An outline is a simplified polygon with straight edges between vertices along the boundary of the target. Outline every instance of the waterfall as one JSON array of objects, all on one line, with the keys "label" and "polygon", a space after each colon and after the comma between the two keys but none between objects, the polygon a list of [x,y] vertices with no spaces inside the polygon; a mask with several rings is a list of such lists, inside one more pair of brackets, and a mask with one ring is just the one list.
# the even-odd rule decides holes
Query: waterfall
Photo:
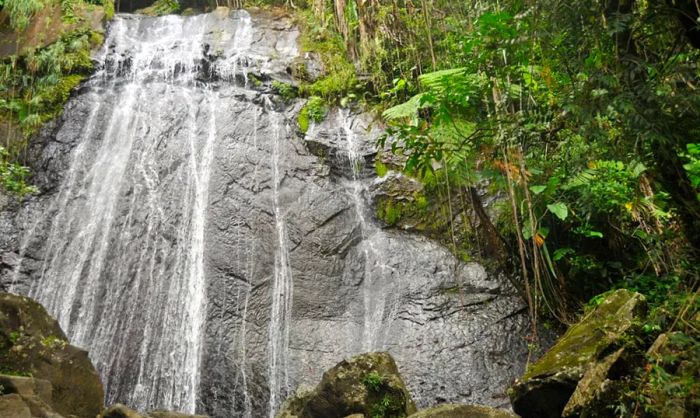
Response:
[{"label": "waterfall", "polygon": [[[196,411],[207,300],[205,276],[205,233],[211,171],[219,112],[225,103],[208,79],[217,72],[221,79],[233,81],[246,63],[243,56],[252,41],[250,16],[242,12],[232,19],[203,15],[192,17],[167,16],[156,20],[122,14],[114,19],[98,61],[99,71],[86,83],[91,92],[86,98],[90,110],[67,173],[45,218],[50,227],[39,277],[32,286],[29,294],[44,304],[59,321],[73,343],[86,348],[103,376],[108,402],[119,400],[140,409],[162,408],[192,412]],[[215,46],[205,37],[215,24],[236,28],[231,36],[220,36]],[[213,53],[227,56],[216,61],[215,68],[208,68],[210,49],[219,48]]]},{"label": "waterfall", "polygon": [[273,122],[273,148],[271,165],[272,171],[273,205],[277,245],[274,264],[273,281],[271,288],[271,308],[269,328],[269,388],[270,392],[269,405],[269,418],[274,418],[279,406],[285,395],[290,392],[288,376],[288,356],[289,334],[291,318],[293,283],[292,273],[289,261],[289,253],[284,211],[280,204],[279,188],[285,174],[281,172],[280,145],[280,121],[276,118]]},{"label": "waterfall", "polygon": [[364,195],[368,192],[367,184],[362,175],[366,164],[351,123],[352,119],[348,110],[344,109],[336,114],[338,128],[337,133],[339,142],[345,143],[345,148],[352,175],[352,181],[346,187],[352,197],[355,213],[360,226],[362,241],[358,244],[364,257],[364,268],[362,280],[363,308],[364,308],[361,351],[367,352],[385,349],[383,342],[393,319],[396,307],[395,292],[396,281],[393,276],[393,269],[387,262],[388,256],[381,252],[381,243],[386,241],[386,236],[380,228],[366,216],[368,210]]},{"label": "waterfall", "polygon": [[[286,397],[296,389],[317,384],[323,372],[345,358],[364,351],[389,351],[396,359],[418,404],[424,406],[440,401],[495,404],[497,395],[520,371],[512,366],[528,355],[521,336],[528,330],[520,299],[476,263],[463,264],[437,242],[402,231],[386,229],[375,219],[371,202],[383,190],[403,190],[407,177],[396,174],[378,180],[367,166],[381,131],[368,114],[336,109],[303,136],[294,125],[305,100],[286,100],[276,93],[276,82],[294,83],[290,75],[301,67],[320,68],[315,54],[298,55],[299,32],[292,17],[261,9],[255,12],[218,10],[205,15],[152,17],[120,14],[111,22],[103,48],[96,53],[97,72],[75,91],[60,117],[33,142],[39,150],[36,180],[43,193],[30,199],[16,214],[16,246],[0,253],[0,286],[37,298],[60,323],[72,343],[87,350],[105,385],[106,404],[123,403],[140,410],[166,409],[225,418],[274,417]],[[0,229],[7,230],[7,212],[0,212]],[[466,296],[462,302],[453,296],[462,285]]]}]

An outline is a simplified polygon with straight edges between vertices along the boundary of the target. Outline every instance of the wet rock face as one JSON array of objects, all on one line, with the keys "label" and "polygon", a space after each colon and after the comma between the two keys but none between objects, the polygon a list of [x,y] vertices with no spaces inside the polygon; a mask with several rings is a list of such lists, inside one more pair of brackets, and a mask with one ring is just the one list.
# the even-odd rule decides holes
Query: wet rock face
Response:
[{"label": "wet rock face", "polygon": [[[93,78],[76,93],[57,122],[45,128],[31,150],[36,183],[44,193],[20,206],[9,202],[0,212],[0,286],[39,296],[72,339],[88,350],[105,383],[108,404],[120,402],[142,410],[164,409],[204,413],[214,417],[260,417],[277,410],[286,396],[298,387],[316,385],[325,371],[343,358],[367,351],[388,351],[400,365],[405,382],[419,408],[444,402],[471,402],[489,405],[507,405],[504,390],[522,370],[527,351],[523,336],[528,332],[523,304],[504,279],[490,275],[477,263],[462,263],[436,242],[399,231],[384,231],[376,224],[371,206],[372,161],[378,128],[369,116],[337,111],[301,138],[294,123],[302,101],[286,104],[271,95],[271,79],[285,79],[296,56],[296,31],[287,20],[277,17],[234,14],[229,22],[209,15],[194,17],[209,30],[200,31],[209,49],[194,41],[196,66],[175,66],[175,80],[159,80],[169,59],[138,61],[145,43],[134,45],[105,41],[119,59],[105,64],[109,78]],[[124,17],[119,29],[140,28],[119,42],[134,42],[177,17],[159,18]],[[156,66],[136,75],[145,79],[130,94],[127,89],[135,68],[145,63]],[[252,45],[241,54],[225,45],[246,38]],[[258,74],[262,84],[250,82],[247,74]],[[236,26],[250,21],[249,33]],[[201,314],[201,327],[191,326]],[[197,395],[190,409],[190,394]]]},{"label": "wet rock face", "polygon": [[42,306],[28,298],[4,293],[0,293],[0,370],[10,373],[24,374],[35,378],[28,378],[5,376],[0,378],[4,393],[15,393],[20,395],[33,412],[40,409],[83,418],[94,418],[102,408],[104,396],[100,379],[86,352],[69,344],[57,322],[49,316]]}]

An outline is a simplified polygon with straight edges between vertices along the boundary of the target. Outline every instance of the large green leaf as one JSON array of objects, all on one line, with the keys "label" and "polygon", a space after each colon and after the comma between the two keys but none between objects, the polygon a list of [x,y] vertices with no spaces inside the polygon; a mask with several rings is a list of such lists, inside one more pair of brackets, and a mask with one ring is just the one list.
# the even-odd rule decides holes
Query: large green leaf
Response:
[{"label": "large green leaf", "polygon": [[431,106],[429,104],[422,101],[422,99],[425,95],[425,93],[421,93],[414,96],[406,102],[390,108],[384,111],[382,115],[385,120],[390,121],[401,119],[411,118],[416,117],[418,110]]},{"label": "large green leaf", "polygon": [[550,212],[551,212],[560,219],[563,220],[567,219],[568,214],[568,210],[567,205],[561,202],[556,202],[558,203],[548,204],[547,207]]}]

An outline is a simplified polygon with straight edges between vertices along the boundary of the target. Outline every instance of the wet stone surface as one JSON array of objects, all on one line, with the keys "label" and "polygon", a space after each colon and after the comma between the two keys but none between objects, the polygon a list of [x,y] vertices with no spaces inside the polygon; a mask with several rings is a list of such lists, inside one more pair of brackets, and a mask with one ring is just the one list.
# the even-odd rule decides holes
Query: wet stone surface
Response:
[{"label": "wet stone surface", "polygon": [[[286,80],[288,67],[297,58],[296,31],[287,19],[237,12],[230,15],[156,18],[119,17],[112,25],[99,59],[104,68],[76,92],[60,118],[43,130],[30,149],[32,168],[41,194],[22,204],[0,201],[0,288],[34,296],[58,319],[72,343],[87,349],[105,384],[107,404],[119,402],[141,410],[164,409],[203,413],[216,417],[270,415],[296,387],[316,385],[324,371],[348,356],[369,351],[390,352],[419,408],[446,401],[506,405],[505,387],[524,370],[527,326],[522,303],[505,281],[488,275],[479,264],[458,262],[446,248],[421,237],[378,227],[371,207],[372,161],[378,128],[369,116],[334,110],[323,124],[311,128],[306,138],[300,137],[295,122],[301,99],[288,104],[269,96],[271,79]],[[260,74],[261,84],[249,82],[249,74]],[[321,144],[332,159],[315,152]]]}]

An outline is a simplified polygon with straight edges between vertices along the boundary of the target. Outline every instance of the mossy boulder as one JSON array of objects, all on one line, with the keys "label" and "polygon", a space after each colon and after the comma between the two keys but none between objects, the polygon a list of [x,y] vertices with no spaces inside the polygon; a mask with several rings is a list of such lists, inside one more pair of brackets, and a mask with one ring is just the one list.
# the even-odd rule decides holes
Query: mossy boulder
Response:
[{"label": "mossy boulder", "polygon": [[52,318],[40,304],[29,298],[0,292],[0,373],[32,377],[50,382],[52,388],[50,401],[43,400],[60,415],[93,418],[103,409],[104,397],[103,387],[98,374],[89,359],[87,352],[69,344],[66,337],[56,320]]},{"label": "mossy boulder", "polygon": [[295,395],[287,401],[277,416],[279,418],[342,418],[356,414],[361,414],[366,417],[378,416],[400,418],[406,417],[416,411],[415,405],[399,373],[396,363],[388,353],[377,352],[364,354],[342,361],[324,374],[320,383],[314,390]]},{"label": "mossy boulder", "polygon": [[600,393],[609,372],[620,358],[627,338],[638,332],[636,320],[645,314],[646,304],[644,297],[640,294],[623,289],[612,292],[602,299],[596,308],[587,314],[567,331],[545,355],[529,368],[525,375],[516,382],[509,392],[514,411],[524,418],[560,418],[565,410],[574,416]]},{"label": "mossy boulder", "polygon": [[475,405],[451,404],[446,404],[422,410],[410,416],[409,418],[517,418],[517,416],[508,411],[485,406]]}]

